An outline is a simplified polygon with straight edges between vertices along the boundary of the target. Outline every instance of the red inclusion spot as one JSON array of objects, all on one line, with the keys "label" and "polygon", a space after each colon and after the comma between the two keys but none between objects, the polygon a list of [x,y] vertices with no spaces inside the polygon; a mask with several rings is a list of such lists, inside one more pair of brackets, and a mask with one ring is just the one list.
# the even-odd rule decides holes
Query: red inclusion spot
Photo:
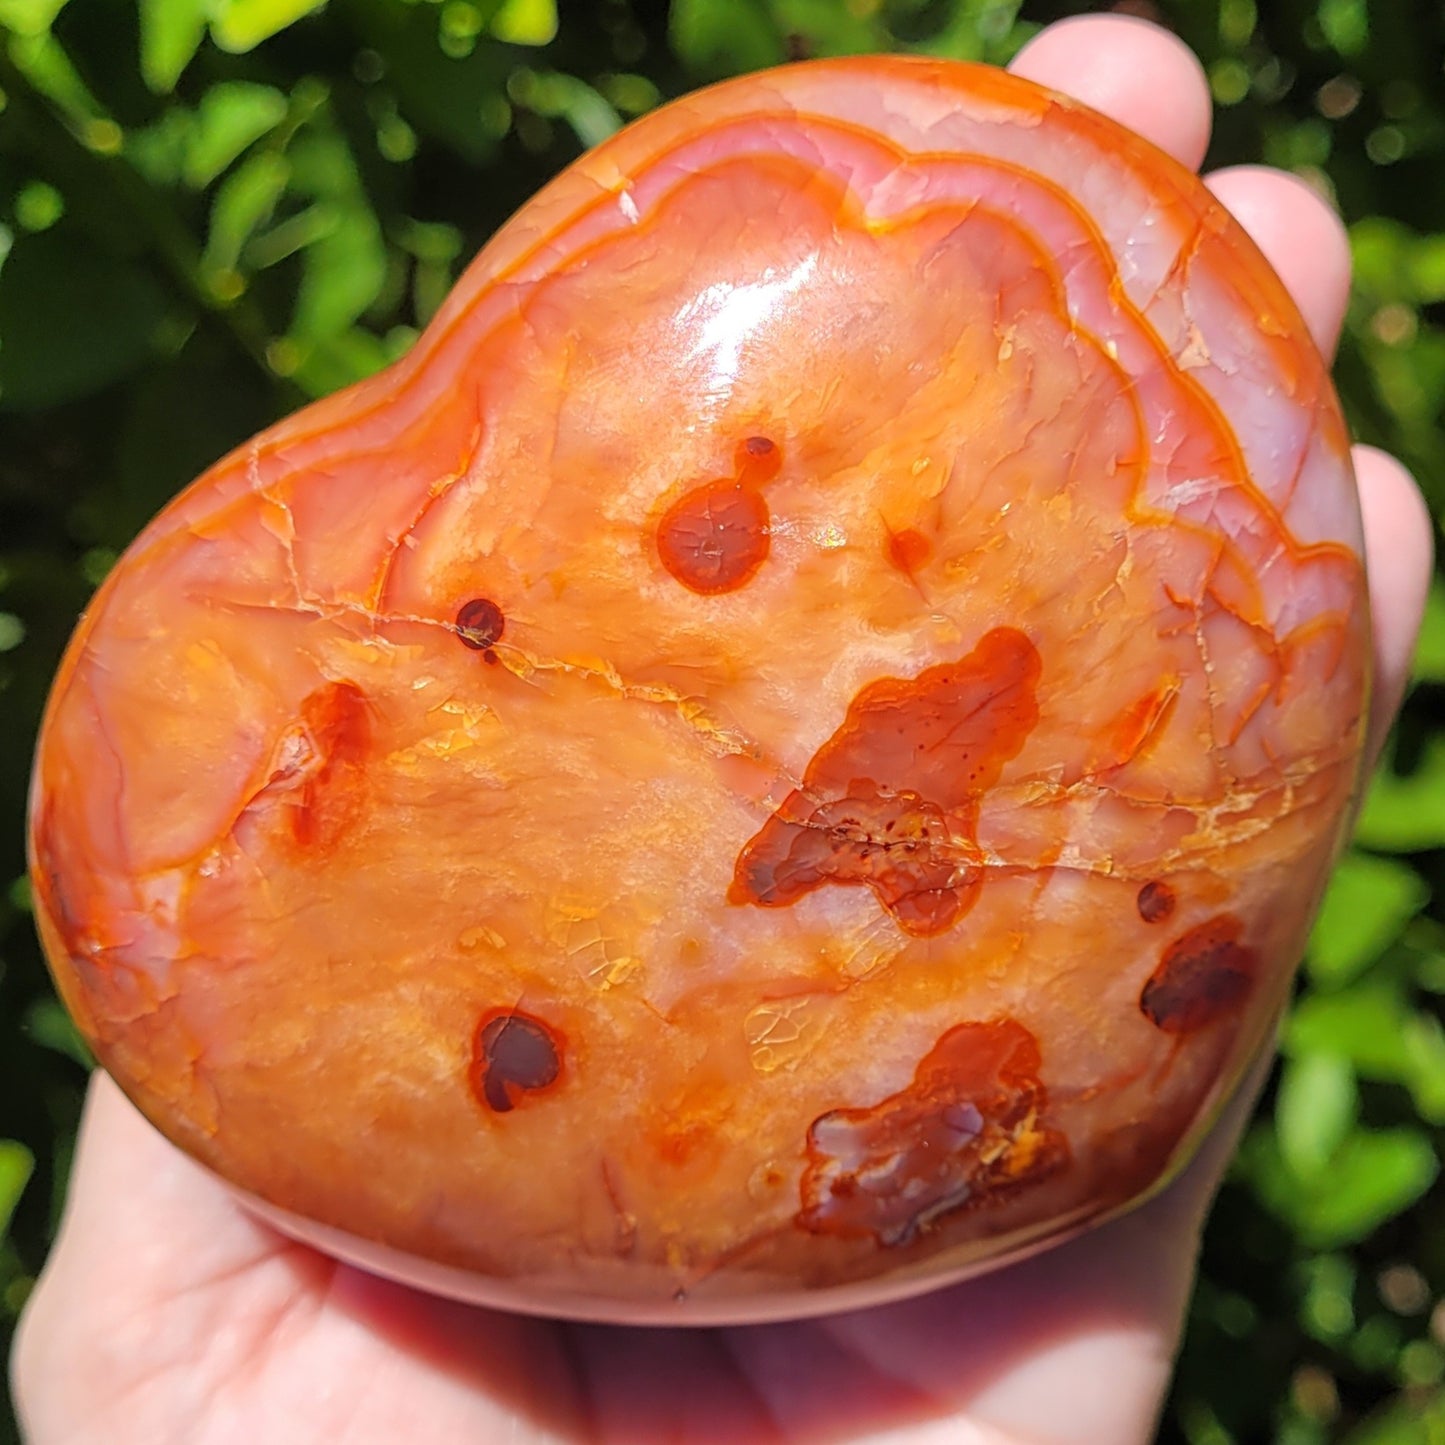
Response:
[{"label": "red inclusion spot", "polygon": [[782,461],[781,449],[767,436],[750,436],[739,445],[735,454],[734,463],[738,480],[752,486],[757,486],[773,479],[780,469]]},{"label": "red inclusion spot", "polygon": [[247,819],[278,823],[301,849],[311,852],[327,852],[341,842],[361,814],[366,792],[365,769],[371,746],[371,706],[364,692],[352,682],[332,682],[312,692],[302,702],[300,719],[280,735],[267,781],[245,804],[238,827]]},{"label": "red inclusion spot", "polygon": [[842,1108],[823,1114],[810,1126],[807,1143],[808,1165],[800,1184],[802,1207],[795,1222],[812,1233],[875,1238],[883,1246],[906,1245],[947,1216],[996,1203],[1066,1167],[1070,1152],[1063,1134],[1040,1123],[1049,1099],[1039,1079],[1040,1055],[1035,1036],[1014,1020],[1005,1018],[984,1023],[967,1023],[948,1030],[918,1066],[910,1086],[868,1108]]},{"label": "red inclusion spot", "polygon": [[371,733],[368,701],[359,687],[347,681],[330,684],[308,695],[302,705],[302,724],[310,756],[299,765],[291,821],[293,837],[304,847],[328,849],[335,845],[358,814],[361,798],[357,780],[369,753]]},{"label": "red inclusion spot", "polygon": [[810,761],[801,788],[793,791],[739,855],[728,901],[784,908],[824,884],[868,885],[905,932],[928,937],[949,928],[971,908],[983,880],[977,863],[975,829],[982,795],[996,783],[1005,763],[1018,754],[1038,719],[1035,690],[1042,662],[1031,640],[1015,628],[999,628],[987,634],[963,660],[926,669],[913,679],[882,679],[864,688],[850,706],[843,724]]},{"label": "red inclusion spot", "polygon": [[911,577],[932,556],[932,545],[924,534],[914,528],[907,528],[898,532],[888,531],[886,550],[889,561],[901,571]]},{"label": "red inclusion spot", "polygon": [[658,527],[657,542],[661,562],[675,579],[694,592],[709,595],[731,592],[748,583],[766,559],[770,547],[768,505],[759,491],[729,479],[717,479],[692,488],[667,511]]},{"label": "red inclusion spot", "polygon": [[469,1080],[475,1098],[492,1112],[505,1113],[514,1109],[526,1094],[541,1092],[556,1083],[562,1073],[562,1049],[555,1031],[539,1019],[516,1010],[493,1011],[482,1019],[474,1035]]},{"label": "red inclusion spot", "polygon": [[458,611],[455,624],[460,640],[470,648],[483,651],[487,661],[495,661],[495,656],[487,656],[487,651],[501,638],[505,629],[505,617],[498,603],[486,598],[476,598],[465,603]]},{"label": "red inclusion spot", "polygon": [[1227,913],[1197,926],[1167,945],[1160,963],[1141,991],[1139,1006],[1151,1023],[1168,1034],[1188,1034],[1235,1012],[1245,1001],[1251,989],[1256,967],[1256,953],[1238,942],[1243,927],[1239,919]]},{"label": "red inclusion spot", "polygon": [[1176,897],[1169,885],[1161,881],[1155,880],[1145,883],[1138,891],[1136,904],[1139,915],[1144,922],[1151,923],[1163,921],[1172,915],[1176,906]]}]

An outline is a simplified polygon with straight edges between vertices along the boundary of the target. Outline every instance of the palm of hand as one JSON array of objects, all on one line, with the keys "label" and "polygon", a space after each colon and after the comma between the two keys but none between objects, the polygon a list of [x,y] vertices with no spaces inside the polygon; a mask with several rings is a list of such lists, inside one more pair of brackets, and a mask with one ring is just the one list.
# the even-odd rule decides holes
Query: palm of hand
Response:
[{"label": "palm of hand", "polygon": [[[222,1187],[158,1138],[105,1079],[93,1086],[62,1238],[24,1321],[14,1364],[18,1399],[34,1445],[99,1441],[227,1445],[231,1442],[583,1440],[606,1444],[851,1441],[1129,1445],[1151,1435],[1190,1283],[1198,1227],[1247,1105],[1247,1089],[1200,1158],[1170,1190],[1136,1213],[1009,1271],[902,1304],[796,1324],[685,1331],[611,1328],[519,1318],[423,1297],[290,1243],[243,1214]],[[1014,68],[1111,113],[1188,163],[1198,163],[1207,142],[1208,94],[1196,63],[1161,31],[1103,17],[1055,26],[1026,50]],[[1429,525],[1411,481],[1388,457],[1357,452],[1373,603],[1378,676],[1370,749],[1377,750],[1402,690],[1429,569]],[[1343,310],[1349,259],[1337,221],[1299,184],[1265,171],[1234,171],[1210,180],[1279,268],[1322,346],[1332,348]]]},{"label": "palm of hand", "polygon": [[[107,1079],[96,1079],[83,1136],[81,1168],[53,1271],[27,1321],[19,1380],[37,1441],[233,1442],[578,1440],[634,1445],[690,1440],[755,1445],[796,1441],[1126,1441],[1146,1438],[1164,1383],[1193,1265],[1189,1248],[1216,1164],[1205,1159],[1183,1185],[1150,1207],[1050,1254],[979,1282],[897,1305],[795,1324],[700,1330],[624,1329],[516,1317],[424,1297],[294,1245],[244,1214],[212,1179],[156,1136]],[[46,1374],[64,1379],[64,1390],[42,1399]]]}]

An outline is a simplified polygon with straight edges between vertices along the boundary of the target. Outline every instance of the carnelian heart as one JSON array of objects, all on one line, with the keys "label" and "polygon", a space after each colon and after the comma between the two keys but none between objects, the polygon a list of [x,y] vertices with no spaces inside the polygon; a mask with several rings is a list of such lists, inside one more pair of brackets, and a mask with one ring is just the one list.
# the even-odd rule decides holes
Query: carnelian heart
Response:
[{"label": "carnelian heart", "polygon": [[62,993],[104,1064],[162,1131],[302,1238],[437,1289],[517,1308],[603,1318],[713,1320],[800,1314],[900,1294],[1019,1255],[1137,1201],[1176,1170],[1268,1034],[1330,865],[1357,772],[1368,665],[1360,534],[1345,431],[1325,369],[1281,283],[1193,174],[1096,114],[997,71],[912,59],[826,61],[739,80],[663,109],[579,161],[492,240],[408,359],[268,431],[209,471],[142,534],[94,600],[58,676],[37,761],[32,844],[39,921]]}]

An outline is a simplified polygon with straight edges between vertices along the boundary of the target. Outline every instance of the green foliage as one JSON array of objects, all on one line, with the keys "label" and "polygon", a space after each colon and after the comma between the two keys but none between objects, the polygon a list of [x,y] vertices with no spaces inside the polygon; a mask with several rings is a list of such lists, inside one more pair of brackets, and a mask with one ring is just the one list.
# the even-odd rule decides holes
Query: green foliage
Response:
[{"label": "green foliage", "polygon": [[[485,237],[565,162],[663,99],[720,76],[798,56],[895,49],[1003,63],[1038,26],[1087,5],[988,0],[479,0],[0,0],[0,575],[0,705],[8,741],[0,782],[0,1346],[51,1239],[89,1055],[48,989],[32,930],[21,843],[29,743],[63,641],[87,597],[146,518],[212,459],[297,403],[365,376],[406,350]],[[1283,1056],[1208,1233],[1189,1335],[1161,1438],[1190,1445],[1418,1445],[1445,1440],[1445,1208],[1437,1180],[1445,1125],[1445,589],[1437,580],[1404,716],[1325,902],[1282,1039]],[[1334,196],[1348,220],[1358,278],[1341,349],[1338,382],[1357,435],[1401,454],[1445,508],[1445,22],[1438,8],[1343,0],[1159,0],[1156,12],[1201,54],[1219,107],[1211,164],[1261,160],[1293,169]]]}]

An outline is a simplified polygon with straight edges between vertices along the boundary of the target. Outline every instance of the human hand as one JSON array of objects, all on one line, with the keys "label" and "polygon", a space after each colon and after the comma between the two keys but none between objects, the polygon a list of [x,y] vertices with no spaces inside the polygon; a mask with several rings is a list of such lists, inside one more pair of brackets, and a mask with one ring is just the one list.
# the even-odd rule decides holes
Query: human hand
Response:
[{"label": "human hand", "polygon": [[[92,1085],[64,1229],[23,1321],[13,1365],[21,1417],[34,1445],[190,1445],[488,1441],[721,1442],[851,1441],[1128,1445],[1149,1438],[1170,1371],[1202,1219],[1249,1105],[1246,1089],[1194,1165],[1168,1191],[1130,1215],[1011,1270],[907,1302],[803,1323],[702,1330],[645,1330],[546,1322],[432,1299],[338,1263],[283,1238],[242,1212],[226,1189],[157,1136],[106,1078]],[[1098,17],[1055,25],[1025,50],[1013,68],[1110,113],[1189,164],[1198,164],[1208,140],[1209,95],[1197,63],[1164,33],[1136,22]],[[1412,482],[1388,457],[1362,448],[1356,455],[1372,589],[1377,675],[1368,748],[1374,758],[1402,692],[1429,571],[1429,523]],[[1210,183],[1253,235],[1295,295],[1322,350],[1333,350],[1345,305],[1349,255],[1339,223],[1302,183],[1252,167],[1219,174]]]}]

